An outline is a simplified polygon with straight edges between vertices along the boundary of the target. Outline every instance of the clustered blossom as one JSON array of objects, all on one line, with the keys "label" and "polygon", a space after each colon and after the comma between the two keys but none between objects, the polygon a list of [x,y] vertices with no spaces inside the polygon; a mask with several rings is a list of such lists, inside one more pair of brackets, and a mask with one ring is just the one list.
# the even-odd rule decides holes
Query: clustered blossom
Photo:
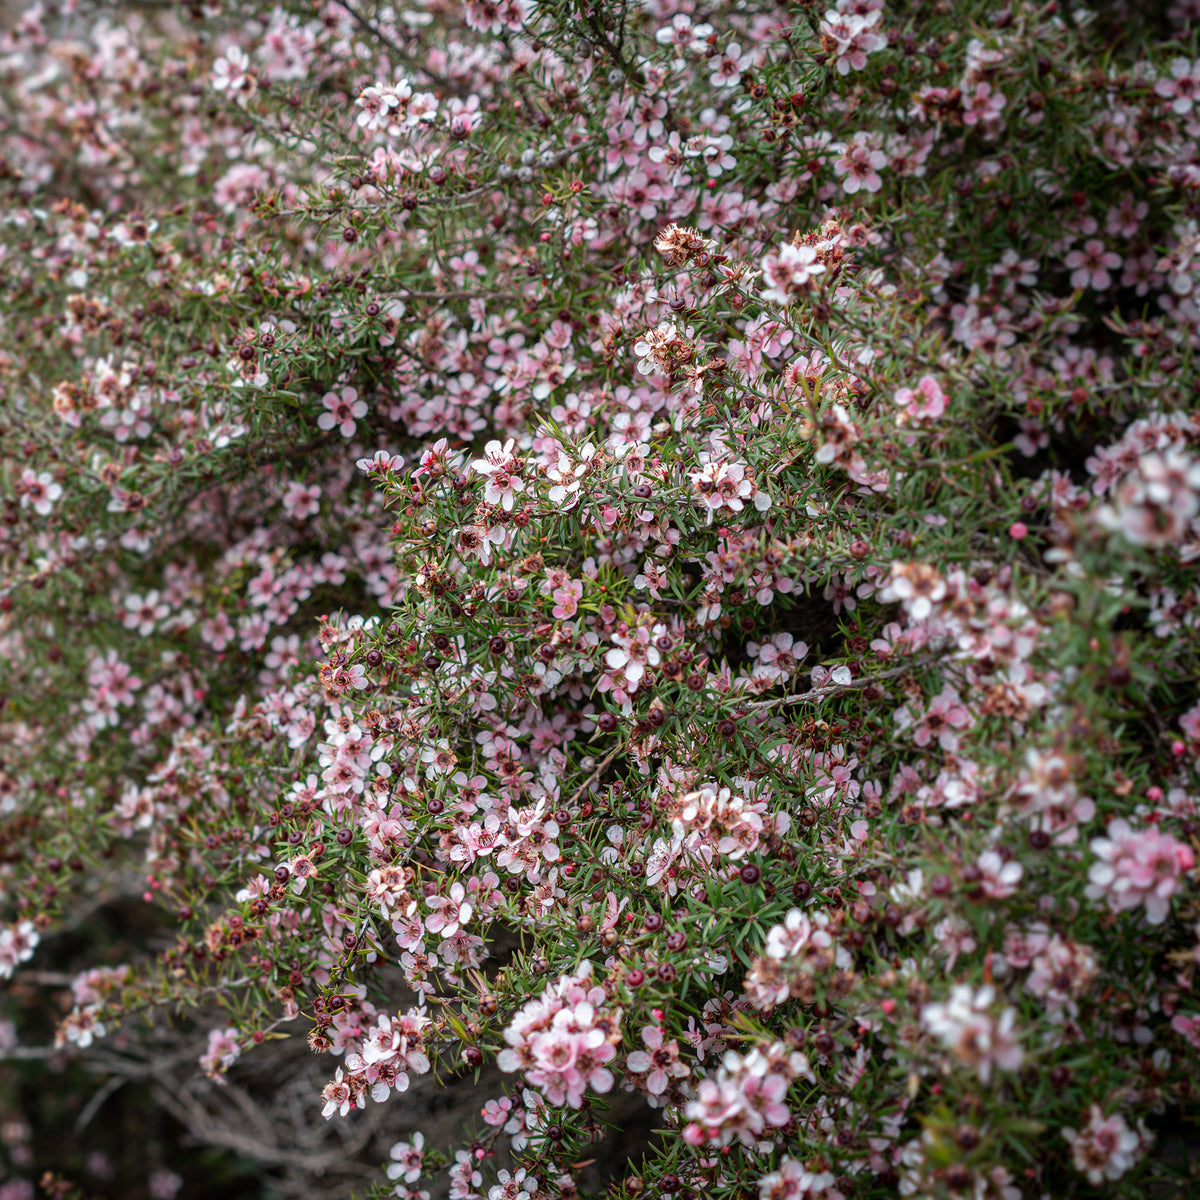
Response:
[{"label": "clustered blossom", "polygon": [[1183,541],[1200,509],[1200,459],[1174,449],[1162,454],[1149,454],[1138,459],[1135,472],[1126,477],[1117,488],[1113,503],[1096,509],[1096,518],[1101,525],[1120,534],[1134,545],[1153,547],[1167,546]]},{"label": "clustered blossom", "polygon": [[736,1139],[746,1146],[754,1147],[769,1137],[771,1130],[785,1125],[793,1115],[785,1099],[793,1080],[802,1077],[815,1082],[806,1056],[777,1042],[753,1049],[744,1055],[730,1049],[724,1054],[714,1077],[700,1080],[697,1089],[697,1098],[687,1104],[684,1113],[688,1123],[683,1130],[683,1140],[691,1146],[726,1146]]},{"label": "clustered blossom", "polygon": [[1087,897],[1096,900],[1103,900],[1114,913],[1144,907],[1147,922],[1153,925],[1162,924],[1168,916],[1172,897],[1182,884],[1183,878],[1196,865],[1192,848],[1154,827],[1137,830],[1121,817],[1110,822],[1105,837],[1093,839],[1089,846],[1095,859],[1088,872]]},{"label": "clustered blossom", "polygon": [[354,102],[358,109],[357,124],[367,132],[382,132],[395,139],[422,122],[432,121],[436,116],[439,104],[437,97],[431,92],[414,92],[411,83],[404,78],[390,84],[373,84],[364,89]]},{"label": "clustered blossom", "polygon": [[1064,1128],[1061,1133],[1071,1148],[1073,1165],[1094,1185],[1118,1179],[1132,1168],[1145,1153],[1154,1139],[1141,1121],[1135,1131],[1119,1112],[1106,1116],[1099,1105],[1092,1105],[1087,1114],[1088,1120],[1082,1129]]},{"label": "clustered blossom", "polygon": [[344,1118],[352,1108],[365,1108],[367,1095],[377,1102],[385,1102],[393,1092],[402,1093],[408,1090],[412,1076],[429,1073],[431,1063],[424,1049],[424,1039],[431,1022],[424,1009],[419,1007],[393,1017],[386,1013],[379,1014],[361,1041],[361,1049],[346,1055],[345,1069],[338,1067],[334,1078],[322,1091],[323,1106],[322,1115],[328,1120],[336,1112]]},{"label": "clustered blossom", "polygon": [[654,242],[654,248],[664,259],[667,266],[678,267],[694,259],[699,255],[709,256],[716,248],[716,242],[693,228],[671,224],[660,231]]},{"label": "clustered blossom", "polygon": [[[134,878],[173,929],[118,968],[81,972],[63,993],[53,1062],[179,1003],[220,1005],[199,1065],[217,1083],[273,1032],[306,1021],[310,1048],[333,1057],[320,1104],[327,1119],[495,1060],[507,1076],[470,1148],[445,1151],[451,1200],[577,1200],[602,1133],[598,1097],[632,1089],[684,1135],[649,1153],[629,1194],[819,1200],[890,1194],[1019,1200],[1070,1171],[1141,1194],[1163,1175],[1139,1112],[1190,1109],[1200,943],[1195,907],[1200,635],[1200,431],[1194,374],[1200,343],[1200,61],[1191,58],[1196,0],[1144,21],[1139,12],[834,0],[800,20],[785,6],[538,5],[531,0],[467,0],[460,6],[210,6],[166,20],[69,4],[34,5],[0,29],[7,108],[0,140],[0,254],[11,277],[0,366],[5,407],[0,596],[0,977],[42,953],[5,1005],[44,1013],[62,944],[47,935],[110,878]],[[428,1200],[439,1159],[416,1130],[392,1146],[386,1173],[402,1200]],[[1038,1122],[1003,1119],[1034,1097]]]},{"label": "clustered blossom", "polygon": [[836,925],[825,911],[791,909],[783,924],[773,926],[769,932],[763,954],[754,960],[745,981],[745,991],[758,1009],[768,1012],[792,999],[806,1004],[814,1001],[818,987],[834,987],[833,968],[848,968],[852,961],[848,953],[835,941]]},{"label": "clustered blossom", "polygon": [[609,1004],[603,988],[590,984],[591,964],[586,961],[576,975],[563,975],[539,997],[523,1006],[503,1033],[507,1046],[496,1059],[501,1070],[511,1072],[522,1071],[528,1083],[542,1093],[550,1104],[580,1108],[589,1089],[601,1095],[611,1090],[615,1079],[607,1064],[615,1060],[621,1040],[621,1011]]},{"label": "clustered blossom", "polygon": [[810,1171],[801,1163],[785,1155],[777,1169],[763,1176],[758,1182],[759,1200],[840,1200],[843,1194],[836,1186],[836,1177],[830,1171]]},{"label": "clustered blossom", "polygon": [[761,841],[773,833],[784,832],[790,821],[786,813],[770,814],[767,799],[755,797],[747,780],[735,780],[736,789],[708,784],[673,799],[665,806],[676,842],[690,853],[702,856],[717,855],[731,862],[738,861],[757,850]]},{"label": "clustered blossom", "polygon": [[820,25],[822,44],[835,55],[836,70],[843,76],[866,67],[868,54],[884,49],[888,43],[887,36],[878,29],[884,14],[880,8],[865,12],[841,1],[836,8],[828,11]]},{"label": "clustered blossom", "polygon": [[709,523],[724,509],[732,513],[740,513],[748,502],[759,512],[766,512],[771,506],[771,497],[747,472],[747,467],[740,462],[716,460],[707,463],[698,470],[689,474],[689,479]]},{"label": "clustered blossom", "polygon": [[992,984],[975,989],[970,984],[954,985],[947,1001],[928,1004],[922,1009],[921,1022],[960,1063],[975,1071],[984,1084],[990,1082],[994,1069],[1016,1071],[1023,1061],[1023,1053],[1016,1037],[1016,1009],[1004,1007],[997,1016],[992,1013],[998,995]]}]

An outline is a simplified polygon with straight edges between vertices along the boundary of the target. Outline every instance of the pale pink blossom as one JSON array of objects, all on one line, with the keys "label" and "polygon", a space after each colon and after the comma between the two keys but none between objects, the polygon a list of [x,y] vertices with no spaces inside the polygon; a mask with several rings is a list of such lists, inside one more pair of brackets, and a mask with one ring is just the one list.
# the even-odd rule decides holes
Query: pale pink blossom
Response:
[{"label": "pale pink blossom", "polygon": [[1009,1007],[1003,1008],[998,1017],[991,1013],[997,997],[993,985],[986,985],[976,990],[970,984],[954,985],[947,1002],[925,1004],[920,1015],[922,1023],[960,1063],[973,1069],[984,1084],[988,1083],[995,1067],[1012,1072],[1020,1067],[1024,1056],[1015,1036],[1016,1009]]},{"label": "pale pink blossom", "polygon": [[1137,831],[1122,817],[1110,822],[1105,837],[1093,839],[1089,846],[1096,860],[1089,869],[1089,884],[1085,892],[1089,899],[1103,899],[1114,913],[1144,906],[1147,921],[1153,925],[1164,923],[1169,912],[1171,899],[1195,864],[1194,852],[1188,845],[1152,825]]},{"label": "pale pink blossom", "polygon": [[356,432],[356,420],[365,416],[368,410],[366,402],[360,399],[357,389],[347,385],[338,392],[331,391],[324,394],[321,401],[327,411],[320,415],[317,422],[319,428],[328,431],[336,428],[343,438],[349,439]]},{"label": "pale pink blossom", "polygon": [[53,504],[64,494],[61,485],[57,483],[49,472],[36,473],[31,469],[25,468],[18,486],[21,508],[32,508],[40,515],[48,515],[52,510]]},{"label": "pale pink blossom", "polygon": [[1071,1148],[1073,1164],[1094,1186],[1118,1179],[1134,1166],[1152,1142],[1152,1136],[1141,1121],[1137,1130],[1132,1129],[1118,1112],[1106,1117],[1099,1105],[1092,1105],[1088,1112],[1088,1123],[1080,1130],[1065,1127],[1061,1132]]}]

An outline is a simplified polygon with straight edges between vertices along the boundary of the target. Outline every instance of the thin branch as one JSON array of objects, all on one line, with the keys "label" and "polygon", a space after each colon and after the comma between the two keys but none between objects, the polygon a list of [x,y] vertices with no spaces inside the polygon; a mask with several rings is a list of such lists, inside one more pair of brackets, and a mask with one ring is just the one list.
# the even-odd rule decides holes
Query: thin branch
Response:
[{"label": "thin branch", "polygon": [[619,745],[606,755],[584,782],[571,797],[566,805],[568,809],[577,802],[600,777],[603,772],[627,747]]},{"label": "thin branch", "polygon": [[361,13],[347,0],[341,0],[341,5],[362,28],[375,38],[397,59],[412,69],[418,70],[439,86],[455,94],[463,95],[462,86],[424,64],[418,62],[398,43],[367,17]]},{"label": "thin branch", "polygon": [[78,1133],[86,1128],[107,1099],[128,1081],[128,1076],[114,1075],[101,1087],[94,1094],[80,1114],[75,1123],[75,1129]]},{"label": "thin branch", "polygon": [[822,700],[829,696],[869,686],[877,682],[903,675],[941,659],[941,650],[912,662],[872,676],[864,676],[847,684],[836,684],[828,685],[802,693],[753,702],[742,707],[759,710],[780,706]]},{"label": "thin branch", "polygon": [[36,971],[22,971],[20,975],[21,982],[39,986],[58,987],[66,987],[71,985],[77,977],[71,974],[60,972],[34,970]]},{"label": "thin branch", "polygon": [[462,290],[440,291],[416,291],[405,289],[399,289],[392,291],[381,291],[373,294],[380,297],[396,296],[401,299],[439,301],[450,301],[480,299],[511,299],[523,301],[527,298],[517,292],[500,291]]},{"label": "thin branch", "polygon": [[33,1060],[50,1058],[62,1052],[58,1047],[50,1046],[14,1046],[0,1052],[0,1061]]}]

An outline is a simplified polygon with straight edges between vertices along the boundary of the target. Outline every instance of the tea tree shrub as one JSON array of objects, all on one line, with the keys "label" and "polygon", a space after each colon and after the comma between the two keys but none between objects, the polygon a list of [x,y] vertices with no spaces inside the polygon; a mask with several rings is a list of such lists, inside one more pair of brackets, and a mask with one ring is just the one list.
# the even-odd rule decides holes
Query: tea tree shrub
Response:
[{"label": "tea tree shrub", "polygon": [[1164,8],[844,0],[832,5],[488,1],[352,4],[35,5],[1,39],[4,306],[0,742],[0,972],[19,980],[79,910],[133,875],[172,933],[76,976],[57,1044],[75,1054],[202,1004],[221,1012],[198,1068],[217,1078],[268,1038],[303,1035],[329,1066],[313,1110],[348,1123],[425,1077],[499,1068],[468,1145],[397,1141],[377,1194],[517,1200],[575,1196],[613,1095],[632,1090],[656,1110],[663,1132],[612,1184],[622,1196],[778,1200],[1181,1195],[1195,1171],[1169,1130],[1195,1116],[1200,910],[1196,897],[1200,463],[1194,356],[1200,334],[1200,58],[1192,0]]}]

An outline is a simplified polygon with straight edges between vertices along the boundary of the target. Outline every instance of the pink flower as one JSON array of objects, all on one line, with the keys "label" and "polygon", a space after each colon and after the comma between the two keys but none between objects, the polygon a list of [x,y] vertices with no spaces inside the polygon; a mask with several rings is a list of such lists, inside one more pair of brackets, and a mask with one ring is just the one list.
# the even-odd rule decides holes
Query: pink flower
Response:
[{"label": "pink flower", "polygon": [[915,717],[908,703],[895,710],[894,719],[900,729],[913,728],[913,740],[919,747],[925,747],[935,740],[942,749],[952,753],[958,750],[959,742],[956,730],[971,727],[973,720],[954,689],[948,688],[931,701],[926,712]]},{"label": "pink flower", "polygon": [[990,84],[984,80],[978,84],[968,100],[964,95],[963,112],[963,123],[967,126],[979,125],[987,134],[998,132],[1003,123],[1000,114],[1008,102],[1002,93],[994,92]]},{"label": "pink flower", "polygon": [[1171,64],[1169,77],[1162,77],[1155,84],[1155,91],[1158,96],[1171,100],[1172,111],[1180,116],[1186,116],[1191,112],[1196,99],[1200,94],[1200,60],[1191,61],[1183,57],[1176,57]]},{"label": "pink flower", "polygon": [[341,388],[340,393],[331,391],[322,396],[322,403],[327,410],[319,416],[317,424],[323,430],[331,430],[336,427],[344,438],[349,439],[356,431],[356,420],[366,415],[368,407],[365,401],[359,399],[357,389],[349,386]]},{"label": "pink flower", "polygon": [[795,641],[792,634],[786,632],[773,635],[770,642],[763,644],[751,641],[747,645],[747,654],[757,660],[752,676],[775,683],[787,678],[797,670],[800,662],[808,654],[808,646],[803,642]]},{"label": "pink flower", "polygon": [[656,41],[661,45],[674,46],[682,50],[703,50],[705,41],[713,31],[711,24],[703,23],[693,25],[691,17],[684,13],[678,13],[672,17],[671,24],[659,28],[655,33]]},{"label": "pink flower", "polygon": [[29,960],[32,956],[40,938],[33,921],[23,920],[0,931],[0,979],[9,979],[18,964]]},{"label": "pink flower", "polygon": [[1173,1030],[1185,1037],[1189,1044],[1196,1049],[1200,1051],[1200,1015],[1194,1014],[1176,1014],[1172,1019],[1171,1025]]},{"label": "pink flower", "polygon": [[644,625],[626,634],[614,634],[613,641],[617,644],[605,654],[605,663],[611,670],[623,672],[630,693],[635,691],[647,668],[658,666],[661,659],[660,653],[652,641],[652,629]]},{"label": "pink flower", "polygon": [[36,513],[44,516],[51,512],[54,502],[62,496],[63,490],[48,471],[36,474],[32,469],[25,468],[17,489],[20,494],[20,503],[22,508],[33,507]]},{"label": "pink flower", "polygon": [[948,399],[934,378],[927,375],[920,379],[915,389],[903,387],[896,391],[893,402],[902,407],[908,419],[916,421],[933,420],[943,415],[946,410]]},{"label": "pink flower", "polygon": [[1102,241],[1094,238],[1086,241],[1083,248],[1070,251],[1064,259],[1065,264],[1072,272],[1070,279],[1072,286],[1078,288],[1090,287],[1101,291],[1106,290],[1113,284],[1109,271],[1123,266],[1123,260],[1120,254],[1106,250]]},{"label": "pink flower", "polygon": [[882,180],[877,171],[888,163],[887,155],[876,146],[874,134],[859,131],[843,148],[841,157],[834,164],[834,174],[842,180],[843,191],[848,195],[852,195],[863,189],[871,193],[878,192],[882,186]]},{"label": "pink flower", "polygon": [[686,1077],[690,1072],[687,1065],[679,1061],[679,1045],[674,1039],[666,1041],[661,1026],[650,1025],[642,1030],[642,1040],[647,1049],[635,1051],[627,1057],[627,1067],[632,1072],[646,1075],[645,1086],[650,1095],[661,1095],[670,1087],[672,1079]]},{"label": "pink flower", "polygon": [[379,449],[369,458],[364,458],[357,460],[356,465],[358,469],[368,474],[385,478],[401,470],[404,465],[404,457],[398,454],[392,454],[385,450]]},{"label": "pink flower", "polygon": [[425,925],[430,933],[440,933],[442,940],[454,936],[469,922],[473,913],[473,905],[467,901],[464,885],[456,880],[451,886],[447,897],[432,896],[425,901],[434,911],[425,920]]},{"label": "pink flower", "polygon": [[882,11],[862,12],[841,12],[836,9],[827,11],[819,29],[824,45],[833,51],[836,57],[836,69],[840,75],[845,76],[852,70],[862,70],[866,65],[868,54],[886,48],[888,41],[887,37],[875,29],[883,17]]},{"label": "pink flower", "polygon": [[237,47],[231,47],[223,56],[216,59],[213,65],[211,77],[211,85],[216,92],[228,90],[231,94],[247,89],[253,81],[250,71],[250,60],[243,50]]},{"label": "pink flower", "polygon": [[320,508],[321,487],[316,484],[306,484],[296,481],[290,481],[282,500],[284,511],[291,520],[302,521],[316,514]]},{"label": "pink flower", "polygon": [[325,1086],[322,1092],[322,1097],[325,1102],[321,1115],[327,1120],[336,1112],[342,1117],[346,1117],[351,1107],[365,1107],[365,1096],[360,1092],[356,1092],[344,1078],[343,1068],[337,1067],[334,1080]]},{"label": "pink flower", "polygon": [[1091,899],[1104,899],[1111,911],[1117,912],[1144,906],[1147,920],[1152,925],[1164,923],[1170,908],[1170,899],[1179,887],[1183,876],[1195,866],[1194,854],[1190,847],[1152,826],[1139,831],[1135,830],[1121,817],[1109,824],[1106,837],[1093,839],[1089,847],[1097,860],[1089,869],[1089,885],[1084,893]]},{"label": "pink flower", "polygon": [[770,252],[764,258],[762,264],[762,277],[765,285],[761,293],[763,299],[783,305],[790,304],[804,294],[811,279],[826,271],[824,264],[817,262],[817,250],[809,245],[796,246],[789,242]]},{"label": "pink flower", "polygon": [[989,850],[980,855],[976,865],[981,874],[979,885],[984,894],[994,899],[1005,899],[1015,894],[1018,885],[1023,875],[1023,866],[1014,860],[1005,861],[996,851]]},{"label": "pink flower", "polygon": [[146,593],[144,597],[134,594],[128,595],[123,603],[124,613],[123,625],[127,629],[137,631],[140,636],[146,637],[152,634],[158,622],[170,613],[170,606],[160,601],[159,591],[153,590]]},{"label": "pink flower", "polygon": [[411,1143],[402,1141],[396,1143],[389,1149],[389,1156],[393,1161],[387,1168],[386,1173],[389,1179],[396,1181],[401,1179],[406,1183],[414,1183],[424,1171],[424,1135],[417,1131],[412,1137]]},{"label": "pink flower", "polygon": [[201,1069],[212,1078],[219,1078],[220,1074],[228,1069],[242,1054],[235,1029],[229,1028],[224,1030],[214,1029],[209,1032],[206,1052],[200,1059]]}]

